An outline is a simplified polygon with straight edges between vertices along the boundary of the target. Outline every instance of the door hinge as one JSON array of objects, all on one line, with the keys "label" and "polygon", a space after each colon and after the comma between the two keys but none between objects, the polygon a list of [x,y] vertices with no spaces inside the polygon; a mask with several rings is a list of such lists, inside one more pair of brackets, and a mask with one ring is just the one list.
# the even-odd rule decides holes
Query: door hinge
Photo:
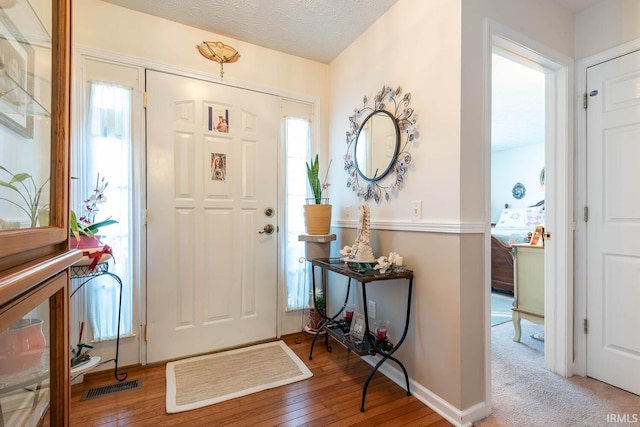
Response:
[{"label": "door hinge", "polygon": [[143,221],[144,225],[147,225],[148,223],[148,211],[149,210],[145,209],[143,215]]},{"label": "door hinge", "polygon": [[583,216],[584,222],[588,222],[589,216],[589,212],[588,207],[585,206],[583,210]]},{"label": "door hinge", "polygon": [[583,319],[583,329],[585,334],[589,333],[588,332],[588,321],[585,317],[585,319]]},{"label": "door hinge", "polygon": [[148,341],[148,326],[146,323],[144,326],[144,340],[145,342]]},{"label": "door hinge", "polygon": [[[583,96],[583,108],[586,109],[588,108],[588,97],[587,93],[584,93]],[[146,108],[146,103],[145,106]]]},{"label": "door hinge", "polygon": [[143,94],[143,108],[147,109],[147,102],[148,98],[147,94],[148,95],[146,91]]}]

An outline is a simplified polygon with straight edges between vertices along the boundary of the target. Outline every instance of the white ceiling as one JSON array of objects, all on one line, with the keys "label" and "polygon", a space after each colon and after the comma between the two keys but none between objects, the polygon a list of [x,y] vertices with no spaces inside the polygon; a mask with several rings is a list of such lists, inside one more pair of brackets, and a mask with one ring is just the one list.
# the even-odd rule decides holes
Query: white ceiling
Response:
[{"label": "white ceiling", "polygon": [[541,72],[498,55],[494,54],[492,64],[492,116],[491,131],[492,151],[497,151],[534,144],[543,144],[545,140],[545,75]]},{"label": "white ceiling", "polygon": [[[324,63],[329,63],[399,0],[160,0],[102,0],[106,2],[253,44]],[[529,69],[517,74],[511,67],[519,67],[500,60],[498,65],[494,64],[495,78],[502,83],[494,87],[494,107],[492,129],[492,145],[494,150],[506,149],[515,145],[536,143],[544,138],[544,117],[538,113],[544,110],[544,90],[528,79],[536,79]],[[553,0],[576,14],[603,0]]]},{"label": "white ceiling", "polygon": [[103,1],[239,40],[324,63],[329,63],[393,5],[398,0],[196,0],[103,0]]},{"label": "white ceiling", "polygon": [[[102,0],[106,2],[246,42],[324,63],[329,63],[393,5],[398,0],[197,0]],[[603,0],[553,0],[575,13],[579,12]]]}]

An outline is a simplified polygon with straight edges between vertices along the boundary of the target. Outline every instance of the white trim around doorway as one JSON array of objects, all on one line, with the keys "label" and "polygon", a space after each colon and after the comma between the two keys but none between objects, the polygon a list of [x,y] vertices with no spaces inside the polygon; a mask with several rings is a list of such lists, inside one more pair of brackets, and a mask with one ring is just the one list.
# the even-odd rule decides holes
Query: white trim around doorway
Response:
[{"label": "white trim around doorway", "polygon": [[537,66],[547,74],[547,89],[545,163],[547,179],[545,200],[551,208],[546,214],[545,226],[551,233],[551,240],[545,247],[545,368],[565,377],[572,376],[573,346],[573,165],[572,126],[573,60],[495,21],[485,18],[484,79],[485,177],[485,215],[486,220],[485,239],[485,385],[487,402],[491,403],[491,337],[490,314],[490,273],[491,269],[490,232],[491,116],[491,56],[494,48],[509,52],[513,57]]}]

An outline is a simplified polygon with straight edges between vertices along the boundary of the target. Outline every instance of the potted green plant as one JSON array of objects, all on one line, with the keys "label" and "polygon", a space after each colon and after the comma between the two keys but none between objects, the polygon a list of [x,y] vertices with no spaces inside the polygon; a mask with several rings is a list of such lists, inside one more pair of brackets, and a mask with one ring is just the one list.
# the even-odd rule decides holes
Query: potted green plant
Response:
[{"label": "potted green plant", "polygon": [[10,177],[9,181],[0,180],[0,186],[10,189],[18,194],[24,203],[19,203],[15,201],[2,197],[0,199],[10,203],[16,206],[28,215],[30,223],[30,227],[37,227],[39,216],[42,218],[40,226],[44,226],[48,225],[48,215],[46,215],[47,223],[45,224],[44,217],[45,212],[48,211],[47,205],[40,206],[41,197],[44,188],[49,183],[50,179],[48,178],[38,187],[31,175],[25,172],[15,173],[10,172],[7,168],[0,166],[0,170],[6,172]]},{"label": "potted green plant", "polygon": [[309,311],[310,323],[304,328],[310,332],[315,332],[319,329],[323,322],[323,316],[326,308],[324,295],[321,289],[317,289],[315,295],[315,304],[314,301],[314,296],[312,292]]},{"label": "potted green plant", "polygon": [[328,173],[331,163],[330,162],[326,172],[324,182],[320,182],[319,171],[320,171],[318,154],[310,163],[306,162],[307,175],[307,179],[314,198],[307,199],[307,203],[304,207],[304,213],[306,230],[307,234],[314,235],[321,235],[328,234],[330,230],[331,216],[331,205],[328,198],[323,198],[323,190],[327,190],[330,184],[327,183]]}]

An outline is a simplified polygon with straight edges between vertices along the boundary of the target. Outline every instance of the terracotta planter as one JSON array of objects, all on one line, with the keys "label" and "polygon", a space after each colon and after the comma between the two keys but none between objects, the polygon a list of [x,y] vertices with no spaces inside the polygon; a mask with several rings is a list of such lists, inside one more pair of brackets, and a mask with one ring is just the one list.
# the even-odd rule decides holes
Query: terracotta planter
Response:
[{"label": "terracotta planter", "polygon": [[4,375],[8,374],[12,374],[24,371],[40,364],[42,355],[46,346],[46,340],[42,328],[43,324],[43,320],[39,319],[21,319],[6,330],[0,334],[0,374]]},{"label": "terracotta planter", "polygon": [[313,308],[309,308],[310,321],[309,323],[306,327],[312,331],[317,331],[320,327],[322,324],[323,320],[323,316]]},{"label": "terracotta planter", "polygon": [[306,233],[310,235],[324,235],[329,234],[331,222],[331,213],[332,205],[328,204],[308,204],[304,206],[304,214]]}]

